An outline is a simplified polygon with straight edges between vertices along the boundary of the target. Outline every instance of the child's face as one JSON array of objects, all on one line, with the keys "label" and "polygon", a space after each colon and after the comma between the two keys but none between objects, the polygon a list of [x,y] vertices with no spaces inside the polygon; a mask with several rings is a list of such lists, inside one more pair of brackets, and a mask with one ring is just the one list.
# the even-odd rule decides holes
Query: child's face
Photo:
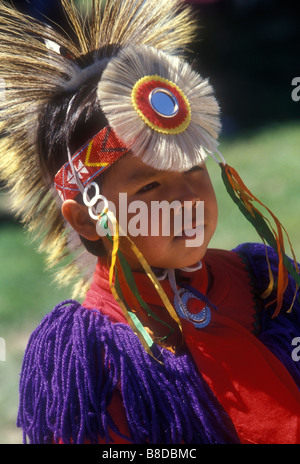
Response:
[{"label": "child's face", "polygon": [[[129,152],[115,164],[112,168],[107,171],[101,184],[101,193],[115,205],[118,219],[121,202],[119,206],[119,193],[127,194],[127,205],[134,201],[144,202],[148,212],[146,219],[149,233],[145,236],[139,235],[131,238],[139,249],[150,266],[162,268],[178,268],[191,266],[202,259],[216,228],[218,212],[215,194],[206,167],[204,163],[186,172],[158,171],[148,166]],[[194,237],[182,235],[183,225],[179,226],[181,235],[178,235],[178,229],[174,231],[174,217],[170,219],[170,232],[167,236],[162,230],[161,223],[158,236],[151,236],[151,208],[152,202],[162,202],[163,200],[169,203],[175,202],[182,205],[186,200],[192,207],[193,230],[195,228],[196,210],[197,201],[204,202],[204,240],[201,246],[186,247],[186,240]],[[128,240],[122,238],[120,247],[134,271],[139,270],[140,266],[138,260],[131,250]],[[127,213],[128,225],[138,211],[134,213]],[[104,239],[106,247],[109,247],[107,239]],[[130,237],[130,225],[127,230]],[[174,210],[170,209],[172,215]]]}]

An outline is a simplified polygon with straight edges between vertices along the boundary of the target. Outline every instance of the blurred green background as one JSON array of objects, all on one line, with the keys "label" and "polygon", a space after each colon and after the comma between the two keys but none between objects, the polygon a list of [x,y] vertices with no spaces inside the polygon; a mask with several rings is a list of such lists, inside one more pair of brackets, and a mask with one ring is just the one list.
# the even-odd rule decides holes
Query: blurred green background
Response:
[{"label": "blurred green background", "polygon": [[[300,74],[297,44],[299,40],[299,18],[293,8],[293,2],[282,2],[274,0],[248,1],[194,1],[200,24],[199,40],[193,47],[203,74],[210,76],[222,108],[223,133],[221,137],[220,150],[229,164],[235,167],[250,190],[276,214],[288,231],[297,256],[300,257],[300,241],[298,237],[300,186],[300,134],[299,127],[300,103],[292,100],[292,79]],[[0,335],[6,341],[6,362],[0,362],[0,444],[21,443],[23,434],[15,426],[18,406],[18,384],[23,354],[30,334],[47,312],[60,301],[71,296],[69,289],[60,289],[52,283],[51,275],[44,267],[43,257],[36,252],[38,247],[11,216],[7,192],[2,187],[0,194]],[[219,203],[219,224],[211,246],[229,249],[244,241],[258,241],[257,234],[242,216],[227,194],[221,180],[220,169],[212,159],[207,161]],[[62,23],[61,13],[56,1],[24,1],[13,1],[21,9],[37,16],[44,14],[51,20]]]}]

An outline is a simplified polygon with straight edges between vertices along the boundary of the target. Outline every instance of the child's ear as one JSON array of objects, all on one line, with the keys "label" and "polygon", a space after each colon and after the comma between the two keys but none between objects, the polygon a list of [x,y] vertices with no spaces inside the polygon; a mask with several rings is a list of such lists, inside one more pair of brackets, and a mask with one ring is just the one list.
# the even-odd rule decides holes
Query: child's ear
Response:
[{"label": "child's ear", "polygon": [[76,232],[81,236],[89,240],[94,241],[99,240],[99,236],[96,231],[96,224],[89,215],[88,210],[85,206],[78,203],[74,200],[65,200],[62,205],[61,211],[64,217],[69,223]]}]

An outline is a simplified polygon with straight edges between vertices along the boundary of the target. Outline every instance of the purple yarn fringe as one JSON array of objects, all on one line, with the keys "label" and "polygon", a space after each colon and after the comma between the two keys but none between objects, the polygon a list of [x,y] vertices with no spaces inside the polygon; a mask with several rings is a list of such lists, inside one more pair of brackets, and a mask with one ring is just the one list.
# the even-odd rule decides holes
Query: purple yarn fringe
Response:
[{"label": "purple yarn fringe", "polygon": [[90,311],[73,301],[66,301],[57,306],[50,314],[46,316],[31,337],[25,354],[20,383],[20,403],[17,425],[23,429],[24,443],[49,443],[58,442],[79,444],[84,442],[97,443],[99,436],[110,443],[109,428],[120,435],[107,410],[114,390],[120,387],[128,421],[132,443],[166,444],[195,443],[238,443],[239,441],[231,421],[209,389],[187,354],[176,356],[163,349],[160,364],[145,352],[136,336],[126,324],[114,324],[97,311]]}]

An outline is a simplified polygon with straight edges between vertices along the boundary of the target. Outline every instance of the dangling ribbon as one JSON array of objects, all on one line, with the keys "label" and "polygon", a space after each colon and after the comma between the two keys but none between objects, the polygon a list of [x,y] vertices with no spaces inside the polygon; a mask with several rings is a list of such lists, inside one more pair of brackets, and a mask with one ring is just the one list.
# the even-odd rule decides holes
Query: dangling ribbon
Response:
[{"label": "dangling ribbon", "polygon": [[[150,280],[158,293],[165,307],[172,318],[177,324],[182,334],[182,328],[180,320],[176,312],[156,277],[145,259],[132,240],[121,230],[118,222],[114,215],[109,209],[109,205],[106,197],[100,194],[100,189],[98,183],[91,182],[84,188],[74,164],[68,147],[68,158],[72,174],[80,191],[82,194],[84,203],[87,207],[91,218],[99,221],[99,228],[106,229],[105,234],[113,245],[109,275],[110,288],[115,299],[119,304],[122,309],[128,323],[139,338],[143,346],[148,353],[153,357],[156,350],[154,342],[136,315],[132,310],[129,301],[135,309],[137,304],[147,312],[148,316],[152,316],[154,319],[167,326],[170,330],[169,334],[160,341],[162,341],[169,336],[174,330],[170,325],[158,318],[156,314],[152,312],[148,305],[144,302],[139,293],[129,265],[119,249],[120,236],[120,232],[125,236],[130,243],[132,249]],[[101,213],[97,213],[98,209],[96,205],[100,199],[104,204]],[[89,190],[92,186],[95,189],[94,196],[90,199]],[[113,239],[108,227],[108,219],[110,220],[113,231]]]},{"label": "dangling ribbon", "polygon": [[[293,300],[288,312],[291,311],[295,300],[300,283],[299,267],[288,235],[284,227],[270,209],[265,206],[262,202],[255,197],[245,185],[236,171],[226,163],[219,163],[222,171],[222,179],[229,194],[249,222],[253,225],[266,246],[266,242],[277,251],[279,259],[277,286],[277,304],[273,316],[274,318],[279,314],[283,301],[283,296],[288,284],[288,273],[292,276],[296,283],[296,288]],[[274,279],[269,261],[266,247],[266,252],[270,282],[268,287],[261,297],[266,298],[271,294],[274,285]],[[294,267],[285,253],[284,238],[285,233],[293,256]],[[270,220],[261,213],[252,203],[257,203],[269,213],[275,224],[273,227]],[[267,306],[271,305],[275,301],[271,301]]]},{"label": "dangling ribbon", "polygon": [[160,319],[150,308],[144,301],[139,293],[131,270],[124,256],[121,252],[119,247],[120,241],[120,232],[130,242],[131,248],[138,259],[144,270],[160,297],[165,307],[172,318],[177,324],[182,333],[182,328],[180,320],[176,312],[152,270],[139,250],[131,239],[123,233],[117,220],[112,212],[107,209],[100,214],[100,227],[107,229],[109,220],[114,233],[107,232],[107,236],[113,246],[111,258],[111,263],[109,271],[109,281],[111,290],[114,297],[121,307],[129,324],[139,338],[145,350],[152,356],[155,348],[154,342],[149,334],[145,329],[134,311],[138,312],[141,308],[146,311],[147,315],[152,317],[156,320],[169,328],[169,334],[162,338],[162,341],[171,335],[174,330],[170,325]]}]

